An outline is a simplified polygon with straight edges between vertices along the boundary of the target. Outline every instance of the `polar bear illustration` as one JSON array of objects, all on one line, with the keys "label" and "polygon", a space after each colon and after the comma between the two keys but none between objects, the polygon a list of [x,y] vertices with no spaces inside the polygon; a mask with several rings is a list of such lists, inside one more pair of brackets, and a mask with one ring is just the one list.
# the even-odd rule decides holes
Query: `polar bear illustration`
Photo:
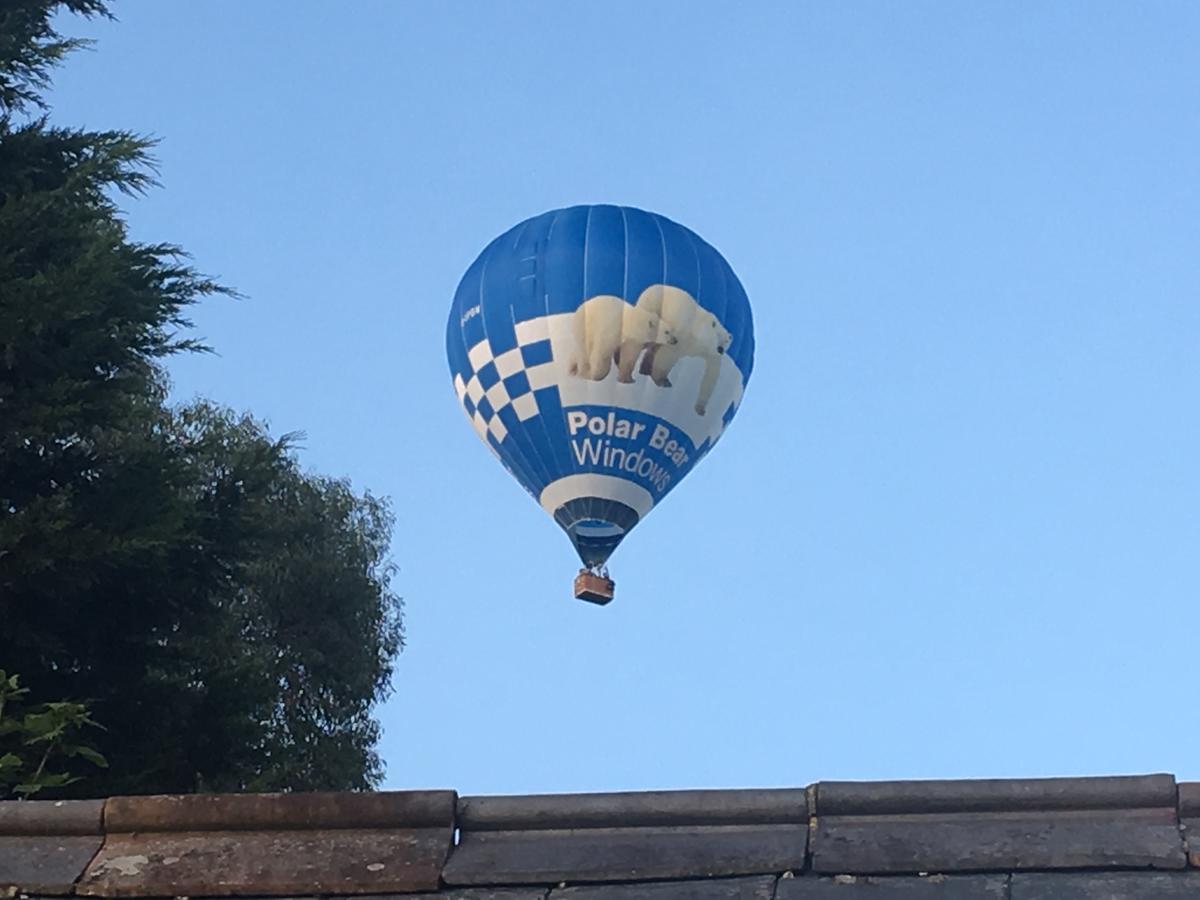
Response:
[{"label": "polar bear illustration", "polygon": [[714,314],[702,308],[689,293],[677,287],[659,284],[647,288],[638,298],[636,307],[661,318],[662,322],[677,336],[677,341],[669,346],[658,345],[649,348],[642,361],[640,372],[651,376],[656,384],[663,387],[670,387],[669,373],[678,360],[687,357],[698,357],[704,359],[705,367],[694,409],[700,415],[704,415],[720,373],[722,357],[731,344],[732,336],[723,326]]},{"label": "polar bear illustration", "polygon": [[599,382],[607,376],[615,360],[618,367],[618,380],[625,383],[633,382],[633,373],[638,357],[646,348],[660,344],[671,346],[677,342],[677,336],[654,312],[639,308],[615,295],[598,295],[587,300],[579,306],[574,315],[575,352],[569,363],[569,374]]}]

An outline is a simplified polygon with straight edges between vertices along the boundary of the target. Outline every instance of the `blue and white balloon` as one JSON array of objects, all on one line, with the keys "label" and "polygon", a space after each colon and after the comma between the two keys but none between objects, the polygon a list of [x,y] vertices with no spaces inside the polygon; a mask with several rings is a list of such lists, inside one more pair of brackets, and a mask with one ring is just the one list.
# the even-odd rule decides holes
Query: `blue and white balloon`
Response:
[{"label": "blue and white balloon", "polygon": [[492,241],[468,269],[455,294],[447,329],[447,351],[455,392],[480,439],[568,535],[586,567],[602,567],[619,543],[716,443],[738,410],[753,367],[754,338],[751,309],[745,291],[723,256],[693,232],[661,216],[636,209],[612,206],[577,206],[532,217]]}]

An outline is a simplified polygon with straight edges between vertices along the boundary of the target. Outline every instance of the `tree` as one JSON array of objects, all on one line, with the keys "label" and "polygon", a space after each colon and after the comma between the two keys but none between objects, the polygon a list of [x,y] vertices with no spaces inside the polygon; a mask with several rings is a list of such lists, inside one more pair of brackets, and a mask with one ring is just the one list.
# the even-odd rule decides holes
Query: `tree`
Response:
[{"label": "tree", "polygon": [[62,37],[51,24],[56,10],[107,16],[102,0],[22,0],[0,8],[0,667],[19,673],[37,696],[86,701],[103,730],[92,736],[110,768],[70,788],[77,793],[263,789],[367,789],[382,777],[371,710],[388,692],[392,661],[401,646],[400,604],[388,586],[390,518],[386,503],[336,480],[302,472],[290,438],[272,439],[261,423],[205,402],[170,408],[162,361],[171,354],[205,349],[187,336],[186,308],[208,296],[231,292],[192,269],[179,247],[131,242],[113,196],[140,193],[153,184],[149,142],[125,131],[95,132],[58,127],[39,114],[50,68],[79,43]]}]

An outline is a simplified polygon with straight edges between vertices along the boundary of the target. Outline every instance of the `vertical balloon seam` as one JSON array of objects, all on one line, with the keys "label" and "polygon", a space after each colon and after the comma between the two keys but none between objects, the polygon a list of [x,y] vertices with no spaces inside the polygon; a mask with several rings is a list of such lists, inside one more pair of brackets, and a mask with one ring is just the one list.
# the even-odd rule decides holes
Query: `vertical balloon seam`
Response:
[{"label": "vertical balloon seam", "polygon": [[[479,320],[479,326],[483,336],[481,342],[485,342],[490,346],[487,334],[484,299],[484,294],[490,257],[500,238],[496,238],[487,246],[481,255],[481,268],[478,289],[478,298],[479,314],[472,318]],[[487,448],[518,481],[522,480],[518,472],[514,471],[512,465],[494,445],[489,441],[490,425],[479,436]],[[464,324],[463,333],[463,340],[469,361],[472,348],[469,342]],[[475,371],[473,361],[471,365],[473,377],[479,377],[479,372]],[[486,397],[486,391],[481,398],[480,404]]]},{"label": "vertical balloon seam", "polygon": [[[545,262],[556,227],[565,210],[559,209],[550,214],[550,220],[544,236],[539,242],[538,258],[536,264],[537,277],[536,288],[541,294],[544,317],[548,327],[550,315],[550,303],[549,286],[545,278],[546,270]],[[539,409],[537,418],[546,440],[547,447],[553,448],[555,444],[545,417]],[[545,510],[561,529],[561,522],[554,518],[556,510]],[[551,344],[552,360],[556,366],[561,363],[553,357],[553,344]],[[554,473],[563,478],[563,473],[557,473],[558,466],[554,465]],[[543,492],[552,481],[548,481],[542,488]],[[541,497],[540,492],[537,501],[541,506]],[[558,392],[558,388],[556,384],[553,389]],[[561,392],[558,393],[561,405]],[[568,539],[572,538],[568,532]]]},{"label": "vertical balloon seam", "polygon": [[[687,315],[677,326],[681,334],[690,334],[694,326],[694,322],[700,311],[700,294],[698,289],[693,293],[687,289],[681,272],[677,278],[678,283],[668,282],[665,276],[662,283],[676,288],[683,291],[695,300],[694,304],[689,305]],[[659,227],[661,233],[665,234],[669,232],[671,236],[670,245],[678,249],[682,242],[679,236],[682,230],[681,226],[666,217],[651,213]],[[668,245],[664,236],[664,246]]]},{"label": "vertical balloon seam", "polygon": [[454,325],[456,318],[458,304],[456,291],[455,297],[451,304],[451,309],[446,325],[445,342],[448,361],[451,371],[451,386],[454,391],[456,400],[461,410],[465,411],[462,400],[458,395],[457,384],[457,379],[461,377],[461,373],[456,370],[456,353],[454,347],[457,337]]},{"label": "vertical balloon seam", "polygon": [[[497,375],[499,375],[496,351],[489,326],[495,315],[488,298],[489,288],[489,267],[493,262],[493,257],[501,248],[506,233],[487,249],[480,283],[479,298],[481,312],[479,316],[485,340],[490,350],[491,364],[497,366]],[[515,470],[514,475],[521,482],[527,493],[532,493],[532,485],[536,483],[531,477],[530,470],[523,451],[513,432],[506,429],[505,439],[496,439],[497,451],[503,462]],[[499,416],[499,410],[495,410],[494,414]]]},{"label": "vertical balloon seam", "polygon": [[742,359],[741,347],[750,347],[752,352],[752,322],[748,321],[749,307],[748,300],[736,276],[722,254],[713,246],[685,226],[681,226],[692,241],[707,248],[709,256],[713,259],[717,273],[721,280],[724,305],[719,316],[722,323],[732,337],[726,354],[740,381],[738,396],[721,410],[721,429],[708,440],[705,455],[720,439],[741,404],[749,377],[749,368]]},{"label": "vertical balloon seam", "polygon": [[746,321],[747,305],[739,282],[730,268],[728,273],[732,288],[732,292],[737,298],[736,343],[730,348],[741,372],[744,382],[748,375],[748,367],[742,360],[749,347],[750,330]]},{"label": "vertical balloon seam", "polygon": [[[630,256],[629,225],[627,213],[625,207],[620,207],[622,227],[623,249],[623,272],[622,299],[631,304],[636,303],[637,297],[631,296],[630,279]],[[639,513],[638,520],[632,523],[622,536],[622,540],[640,523],[641,517]],[[637,367],[641,363],[636,360],[633,378],[637,379]],[[644,379],[640,393],[643,397],[646,393]],[[644,410],[648,408],[643,401],[640,408]],[[652,502],[654,502],[653,494],[650,494]]]},{"label": "vertical balloon seam", "polygon": [[[652,213],[644,212],[645,216],[653,223],[659,233],[660,259],[660,275],[655,284],[648,285],[641,288],[641,294],[652,287],[668,285],[669,257],[666,235],[659,217]],[[652,376],[646,375],[641,386],[641,404],[643,409],[654,409],[658,406],[653,399],[657,386],[654,382]],[[661,493],[656,496],[652,494],[655,509],[664,498],[665,494]],[[670,493],[671,484],[664,493]],[[633,298],[634,302],[641,297],[639,292],[639,298]],[[662,418],[655,413],[656,418]]]},{"label": "vertical balloon seam", "polygon": [[[478,302],[480,313],[473,318],[478,319],[483,336],[482,341],[490,345],[487,332],[486,316],[484,315],[485,305],[485,291],[488,272],[488,265],[493,251],[500,239],[498,238],[491,242],[482,254],[482,261],[478,292]],[[503,458],[498,450],[487,439],[488,431],[485,431],[481,436],[483,441],[501,460],[502,464],[508,467],[508,461]],[[472,347],[467,346],[468,358]],[[464,344],[467,339],[464,331]],[[473,373],[478,377],[478,372]]]},{"label": "vertical balloon seam", "polygon": [[[632,304],[636,304],[638,297],[633,295],[631,288],[629,277],[631,249],[629,239],[629,221],[624,208],[622,208],[622,222],[624,235],[624,272],[623,299]],[[648,387],[649,377],[644,375],[638,388],[638,402],[633,406],[644,412],[654,407],[648,403],[651,393]],[[633,376],[637,381],[642,355],[651,351],[643,350],[635,367]],[[642,518],[639,514],[638,521],[633,524],[626,533],[633,530],[640,522]],[[657,500],[651,492],[652,507],[657,504]]]},{"label": "vertical balloon seam", "polygon": [[[719,252],[718,257],[725,281],[736,308],[736,321],[731,321],[730,331],[733,337],[729,352],[741,378],[741,391],[734,407],[734,415],[740,408],[750,376],[753,347],[752,322],[747,319],[749,308],[746,296],[735,273]],[[732,415],[725,423],[722,434],[732,420]],[[729,410],[723,410],[722,415],[726,414]]]},{"label": "vertical balloon seam", "polygon": [[[650,212],[645,213],[654,224],[659,233],[661,254],[661,275],[658,282],[661,285],[669,285],[669,256],[666,236],[659,216]],[[654,498],[654,508],[664,498],[661,494]],[[650,384],[645,384],[643,389],[650,392]]]},{"label": "vertical balloon seam", "polygon": [[[539,452],[536,444],[529,433],[528,420],[523,420],[521,428],[517,429],[521,452],[527,457],[527,467],[531,477],[529,492],[540,505],[540,491],[554,479],[553,471],[548,462],[544,460]],[[509,306],[507,313],[515,329],[516,325],[516,317],[513,309]],[[541,415],[539,411],[534,417],[541,420]],[[521,352],[518,346],[517,353]],[[514,433],[510,430],[510,436]]]},{"label": "vertical balloon seam", "polygon": [[[723,328],[726,321],[727,296],[723,293],[714,298],[708,299],[708,306],[705,305],[706,296],[702,288],[703,271],[699,252],[692,232],[685,226],[672,222],[675,231],[691,249],[697,266],[697,285],[694,297],[696,304],[691,310],[692,314],[689,320],[689,330],[695,330],[692,321],[704,311],[714,316]],[[707,449],[711,443],[711,435],[706,433],[698,444],[694,445],[696,453],[695,460],[689,470],[689,474],[707,453]],[[713,414],[714,410],[709,410],[703,418],[707,418]],[[709,365],[706,359],[705,366]],[[720,304],[716,303],[719,298]]]},{"label": "vertical balloon seam", "polygon": [[[722,293],[726,300],[726,310],[729,306],[729,298],[734,295],[730,288],[728,273],[725,268],[720,259],[718,259],[717,270],[721,278]],[[711,450],[723,435],[724,429],[723,427],[721,433],[711,440],[706,451]],[[732,333],[736,325],[730,320],[726,326]],[[714,248],[713,252],[719,257],[721,256]],[[742,375],[743,383],[743,391],[744,389],[744,375]],[[732,343],[729,351],[733,351]],[[722,413],[723,417],[725,412],[723,409]],[[735,363],[735,368],[738,368]]]},{"label": "vertical balloon seam", "polygon": [[[451,306],[451,312],[447,322],[447,331],[446,335],[447,351],[452,370],[452,382],[455,376],[461,377],[462,371],[453,371],[456,363],[462,368],[466,358],[464,352],[460,360],[457,349],[463,342],[461,331],[462,312],[459,294],[462,286],[471,275],[477,264],[477,259],[467,270],[464,274]],[[465,414],[466,410],[465,405],[460,403]]]},{"label": "vertical balloon seam", "polygon": [[[708,306],[704,306],[705,294],[703,288],[703,272],[699,248],[696,243],[697,237],[687,227],[677,224],[677,228],[687,241],[692,250],[697,265],[697,285],[695,298],[698,305],[697,309],[702,308],[715,316],[723,328],[727,320],[728,300],[727,296],[723,291],[718,295],[721,302],[719,309],[715,298],[708,300]],[[698,446],[695,446],[696,458],[689,471],[693,471],[707,453],[714,439],[711,434],[706,434]],[[710,410],[708,414],[713,414],[716,410]]]},{"label": "vertical balloon seam", "polygon": [[748,383],[753,367],[754,336],[753,331],[753,316],[745,290],[729,263],[721,257],[722,264],[727,273],[727,277],[733,285],[739,299],[739,309],[741,313],[740,344],[738,348],[738,356],[744,356],[743,387]]},{"label": "vertical balloon seam", "polygon": [[[648,410],[655,408],[650,401],[653,393],[650,386],[651,380],[648,376],[644,376],[640,382],[637,399],[639,409]],[[637,297],[627,286],[625,297],[627,301],[636,305],[641,293],[647,287],[638,283]],[[665,250],[662,254],[663,263],[665,267]],[[648,347],[642,354],[651,352]],[[640,211],[641,216],[649,215]],[[657,506],[657,499],[652,496]],[[628,258],[626,264],[628,269]]]},{"label": "vertical balloon seam", "polygon": [[744,285],[732,272],[732,268],[725,262],[737,284],[739,294],[742,299],[745,337],[746,341],[745,358],[745,378],[748,382],[753,370],[756,345],[754,327],[754,312],[749,302],[749,298]]},{"label": "vertical balloon seam", "polygon": [[[466,326],[463,320],[462,300],[458,297],[456,291],[456,310],[459,314],[459,326],[450,330],[455,334],[462,349],[461,361],[466,374],[466,380],[468,384],[475,376],[474,368],[470,361],[469,352],[470,348],[466,333]],[[461,401],[459,401],[473,431],[487,446],[486,431],[481,436],[476,428],[475,416],[480,415],[477,408],[472,414]],[[492,452],[506,469],[511,472],[511,470],[497,452],[488,444],[488,450]],[[478,261],[481,271],[483,267],[482,261]],[[472,270],[467,270],[469,275]],[[467,276],[463,276],[465,282]]]},{"label": "vertical balloon seam", "polygon": [[[583,276],[581,288],[582,292],[577,308],[590,299],[589,286],[590,241],[593,214],[595,209],[595,205],[588,205],[584,225],[582,268]],[[597,406],[597,395],[600,391],[600,383],[594,380],[594,375],[584,384],[586,407],[591,408]],[[595,520],[599,514],[599,500],[589,495],[585,497],[582,506],[582,515],[588,520]],[[582,320],[584,324],[584,345],[591,346],[593,336],[590,331],[591,321],[585,316]],[[580,534],[576,528],[576,537]],[[621,338],[625,336],[622,331]]]},{"label": "vertical balloon seam", "polygon": [[[656,386],[650,374],[642,377],[638,393],[638,407],[644,411],[655,410],[657,406],[654,400]],[[656,217],[651,213],[642,210],[642,215],[655,225],[659,233],[660,257],[660,266],[661,272],[656,284],[661,285],[666,283],[666,278],[668,255],[666,247],[666,238],[661,226]],[[644,292],[654,286],[653,282],[649,285],[638,285],[638,296],[629,296],[629,301],[636,304]],[[662,493],[656,496],[652,492],[653,508],[663,499]],[[649,413],[657,418],[662,418],[656,413]],[[650,353],[649,347],[645,352]]]},{"label": "vertical balloon seam", "polygon": [[[648,378],[643,378],[637,388],[636,402],[630,404],[635,408],[639,409],[650,415],[647,411],[655,408],[649,402],[651,393],[647,385]],[[636,283],[625,287],[625,294],[624,299],[631,304],[636,304],[640,294],[637,289],[642,286]],[[628,232],[626,232],[626,256],[625,265],[627,274],[629,268],[631,251],[628,239]],[[658,498],[650,491],[652,504],[651,509],[657,504]],[[640,522],[642,517],[639,513],[638,520],[628,529],[632,531]],[[637,368],[635,367],[634,381],[638,380]],[[638,217],[644,215],[643,211],[637,210]]]},{"label": "vertical balloon seam", "polygon": [[[481,255],[481,272],[478,289],[478,302],[480,313],[476,317],[479,321],[482,336],[481,343],[487,344],[489,360],[480,367],[480,372],[488,364],[495,366],[495,349],[492,345],[492,338],[488,328],[489,315],[488,290],[489,268],[493,261],[493,257],[501,248],[506,232],[490,244]],[[532,492],[528,473],[519,454],[513,452],[513,445],[505,446],[505,441],[496,437],[491,427],[481,437],[483,441],[519,483],[527,494]],[[498,419],[503,427],[503,422],[498,409],[493,408],[493,417]],[[468,342],[464,330],[464,344]]]},{"label": "vertical balloon seam", "polygon": [[[547,330],[550,316],[550,298],[548,284],[546,280],[547,266],[546,259],[555,228],[565,210],[559,209],[550,214],[543,214],[540,218],[545,231],[539,237],[535,265],[536,276],[535,295],[540,294],[543,321],[547,323]],[[548,448],[553,449],[555,442],[546,416],[541,409],[539,403],[538,426],[542,431]],[[551,483],[564,475],[557,460],[552,457],[547,463],[549,474],[546,484],[541,487],[543,491]],[[542,388],[558,392],[558,386]],[[553,520],[554,510],[546,510]],[[541,506],[541,495],[539,491],[538,502]],[[558,363],[553,358],[553,346],[551,345],[553,362]],[[536,296],[534,308],[538,305]],[[562,524],[554,520],[560,528]]]},{"label": "vertical balloon seam", "polygon": [[[594,207],[589,205],[585,207],[582,249],[582,278],[578,287],[580,294],[578,301],[571,304],[578,310],[589,297],[588,293],[590,236],[592,218]],[[584,495],[579,514],[585,520],[593,520],[597,513],[597,500],[589,495]],[[599,386],[593,379],[588,379],[584,385],[585,406],[594,406]],[[590,346],[592,341],[591,321],[585,316],[582,321],[584,326],[583,336],[585,346]],[[577,524],[581,520],[577,519],[572,525],[577,546],[581,536]]]},{"label": "vertical balloon seam", "polygon": [[[469,356],[463,320],[463,310],[458,290],[456,292],[455,301],[452,305],[451,319],[448,323],[447,340],[448,350],[450,345],[452,336],[462,349],[462,353],[459,364],[464,372],[457,373],[461,378],[465,372],[464,388],[468,385],[473,374],[469,360]],[[474,417],[472,411],[468,410],[465,401],[468,395],[464,392],[463,398],[459,398],[459,404],[475,434]],[[472,273],[478,263],[478,258],[464,275],[460,287]],[[457,317],[457,326],[454,322]]]},{"label": "vertical balloon seam", "polygon": [[734,337],[730,350],[743,380],[743,389],[749,373],[740,362],[749,337],[749,333],[745,321],[745,300],[735,273],[722,259],[721,268],[730,295],[736,298],[736,306],[739,314],[736,322],[731,322],[731,331]]},{"label": "vertical balloon seam", "polygon": [[[518,427],[510,428],[507,439],[512,441],[511,451],[521,458],[528,480],[526,487],[527,493],[533,494],[534,488],[538,482],[538,468],[541,463],[540,456],[534,445],[530,440],[519,414],[514,409]],[[508,231],[512,236],[512,245],[509,252],[515,252],[521,245],[521,240],[533,222],[533,218],[529,218]],[[502,304],[508,316],[514,337],[517,355],[521,354],[521,341],[516,339],[516,317],[512,309],[512,304]]]},{"label": "vertical balloon seam", "polygon": [[[637,402],[631,404],[633,408],[641,410],[644,414],[651,415],[648,411],[655,407],[649,401],[652,395],[649,385],[650,378],[647,376],[640,379],[637,389]],[[624,299],[635,306],[640,295],[630,286],[628,276],[631,250],[628,238],[628,220],[623,216],[623,223],[626,227],[625,240],[626,257],[625,261],[626,283],[624,290]],[[657,504],[657,499],[651,492],[652,507]],[[630,532],[643,518],[639,515],[638,521],[629,528]],[[638,367],[635,367],[635,373],[633,377],[638,381]],[[639,365],[643,354],[649,352],[648,348],[639,355]],[[638,216],[645,216],[644,212],[635,210]],[[642,287],[639,283],[636,287]]]},{"label": "vertical balloon seam", "polygon": [[[481,255],[481,268],[477,300],[480,312],[474,318],[479,320],[479,326],[483,335],[482,341],[488,341],[484,311],[485,289],[489,258],[499,238],[489,243]],[[501,461],[506,468],[510,468],[507,462],[487,439],[487,430],[480,436],[483,442]],[[470,344],[464,328],[464,344],[468,353],[468,359],[473,348]],[[478,377],[479,372],[473,372],[474,376]],[[472,371],[475,366],[472,362]]]},{"label": "vertical balloon seam", "polygon": [[[618,207],[621,215],[622,237],[622,299],[627,303],[635,305],[638,298],[633,295],[630,279],[631,251],[629,221],[626,207]],[[631,404],[632,408],[639,409],[644,413],[649,407],[644,403],[646,392],[644,380],[637,395],[643,402]],[[637,512],[637,519],[624,529],[621,538],[621,542],[640,523],[642,515]],[[641,350],[634,361],[634,369],[631,377],[636,381],[638,380],[638,370],[641,355],[647,350]],[[654,502],[653,493],[649,493],[652,508]],[[632,479],[625,479],[631,483],[636,484]]]},{"label": "vertical balloon seam", "polygon": [[[583,275],[580,285],[580,297],[574,306],[578,310],[588,298],[588,238],[592,225],[592,206],[589,205],[583,219],[583,255],[581,268]],[[580,321],[583,329],[574,333],[582,338],[584,347],[592,347],[592,330],[588,319],[585,315]],[[585,406],[592,406],[595,383],[590,377],[583,386],[583,398]],[[585,518],[591,518],[594,514],[594,499],[584,496],[579,513]],[[578,527],[570,537],[576,542],[576,550],[578,550]]]},{"label": "vertical balloon seam", "polygon": [[[664,228],[664,220],[670,225],[670,221],[654,213],[648,213],[658,229],[663,250],[663,274],[659,284],[682,288],[682,285],[674,285],[670,280],[671,275],[670,262],[672,254],[671,249],[674,242],[668,239],[667,235],[669,228]],[[682,330],[686,330],[686,324]]]},{"label": "vertical balloon seam", "polygon": [[[594,243],[598,242],[602,251],[606,238],[611,238],[611,229],[607,220],[611,216],[605,215],[605,221],[599,221],[599,214],[618,211],[616,207],[605,207],[593,205],[587,207],[584,232],[583,251],[583,277],[581,304],[602,293],[608,294],[611,289],[605,280],[603,287],[597,286],[593,278],[594,254]],[[624,528],[611,521],[611,501],[592,493],[585,493],[578,512],[582,520],[591,523],[606,522],[622,530],[616,544],[620,543],[626,532]],[[584,386],[585,406],[589,409],[614,406],[616,399],[610,382],[606,384],[611,374],[613,360],[604,360],[609,366],[609,373],[603,381],[595,380],[594,373]],[[626,317],[621,315],[618,327],[618,347],[626,337]],[[585,319],[585,328],[590,329],[594,323],[589,319]],[[588,474],[599,477],[599,473],[588,467]],[[597,554],[593,546],[589,554],[594,558]],[[576,527],[576,537],[583,539],[581,532]],[[590,345],[591,339],[590,333],[586,340]],[[614,544],[608,552],[617,548]],[[595,527],[589,524],[589,531]],[[623,476],[615,476],[625,481]]]},{"label": "vertical balloon seam", "polygon": [[[681,226],[695,247],[698,241],[708,249],[708,255],[716,262],[716,270],[721,278],[721,290],[722,306],[719,311],[713,310],[721,323],[731,335],[731,341],[727,351],[729,361],[741,382],[738,398],[733,401],[734,410],[740,403],[740,396],[745,390],[746,375],[738,364],[734,343],[738,334],[744,327],[743,314],[745,305],[741,296],[730,290],[723,256],[710,244],[685,226]],[[722,417],[721,429],[706,439],[706,445],[703,455],[707,455],[723,434],[729,423],[725,418],[729,411],[729,405],[721,409],[712,411]]]},{"label": "vertical balloon seam", "polygon": [[[509,430],[505,444],[507,450],[520,459],[525,474],[527,492],[537,499],[537,486],[548,482],[548,472],[535,444],[524,426],[526,420],[522,420],[514,409],[512,414],[517,417],[517,426]],[[516,336],[516,318],[512,303],[502,303],[498,305],[512,327],[514,338],[514,352],[521,355],[520,340]],[[507,233],[513,235],[513,240],[509,251],[510,255],[516,251],[534,219],[528,219]],[[524,372],[524,364],[522,359],[522,367],[518,372]]]}]

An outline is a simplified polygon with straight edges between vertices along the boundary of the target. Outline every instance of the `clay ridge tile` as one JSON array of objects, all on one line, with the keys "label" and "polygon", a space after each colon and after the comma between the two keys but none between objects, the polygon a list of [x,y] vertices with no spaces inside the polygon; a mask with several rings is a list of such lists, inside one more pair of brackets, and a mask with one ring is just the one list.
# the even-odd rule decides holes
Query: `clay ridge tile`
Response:
[{"label": "clay ridge tile", "polygon": [[99,835],[103,833],[103,812],[105,800],[71,800],[67,801],[0,801],[0,835]]},{"label": "clay ridge tile", "polygon": [[451,791],[418,791],[410,792],[154,796],[111,798],[105,812],[106,840],[75,888],[77,895],[105,897],[174,897],[348,895],[437,890],[452,841],[456,794]]},{"label": "clay ridge tile", "polygon": [[868,783],[828,782],[817,784],[811,846],[811,868],[818,873],[893,874],[928,872],[1011,872],[1027,870],[1148,868],[1181,869],[1187,865],[1176,804],[1177,792],[1172,775],[1100,778]]},{"label": "clay ridge tile", "polygon": [[1200,817],[1200,782],[1183,782],[1178,785],[1178,800],[1179,812],[1182,817],[1189,818]]},{"label": "clay ridge tile", "polygon": [[815,815],[867,815],[1074,810],[1135,809],[1175,807],[1176,789],[1173,776],[1165,774],[1069,778],[856,782],[819,782],[815,787]]},{"label": "clay ridge tile", "polygon": [[53,895],[69,893],[102,844],[102,814],[104,801],[0,801],[0,898],[19,892]]},{"label": "clay ridge tile", "polygon": [[744,789],[740,790],[700,790],[462,797],[458,803],[457,821],[460,828],[475,831],[500,830],[530,830],[657,826],[795,824],[806,823],[808,816],[806,789]]},{"label": "clay ridge tile", "polygon": [[105,829],[108,833],[150,832],[361,829],[448,827],[453,825],[456,796],[453,791],[397,791],[373,793],[312,793],[168,795],[117,797],[108,800],[105,812]]}]

